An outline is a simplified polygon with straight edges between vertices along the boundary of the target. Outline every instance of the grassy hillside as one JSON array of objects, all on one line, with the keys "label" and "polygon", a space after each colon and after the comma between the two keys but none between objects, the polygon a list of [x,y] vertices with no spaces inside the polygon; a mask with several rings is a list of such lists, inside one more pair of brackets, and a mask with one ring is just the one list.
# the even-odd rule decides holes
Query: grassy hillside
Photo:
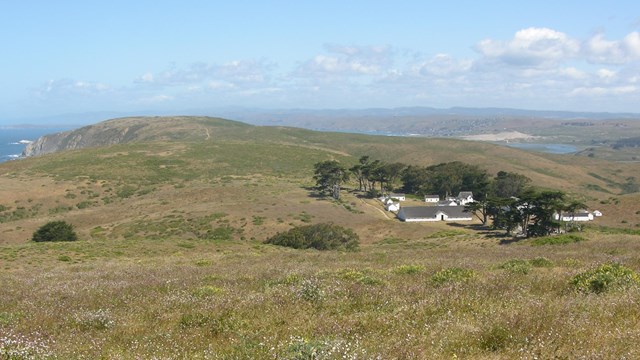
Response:
[{"label": "grassy hillside", "polygon": [[[347,358],[536,358],[566,357],[605,358],[637,358],[640,309],[634,305],[640,291],[637,286],[598,294],[582,293],[571,284],[573,276],[613,261],[640,271],[639,194],[621,194],[623,184],[638,171],[636,165],[615,163],[584,157],[543,155],[474,142],[325,133],[289,128],[256,127],[218,119],[200,118],[139,118],[108,121],[109,129],[136,128],[136,141],[60,153],[0,164],[0,345],[0,357],[13,350],[43,358],[201,358],[310,358],[314,351],[322,359]],[[530,240],[511,243],[477,224],[402,224],[385,213],[377,202],[347,191],[340,202],[317,198],[310,189],[313,163],[332,158],[351,165],[364,153],[380,159],[423,165],[458,160],[480,165],[494,172],[500,170],[523,172],[541,186],[560,188],[586,199],[606,215],[595,226],[580,235],[584,241],[562,245],[533,246]],[[261,244],[267,237],[296,225],[330,221],[353,229],[361,236],[361,251],[353,253],[285,249]],[[79,242],[47,244],[29,242],[33,230],[50,220],[64,220],[74,224],[80,236]]]}]

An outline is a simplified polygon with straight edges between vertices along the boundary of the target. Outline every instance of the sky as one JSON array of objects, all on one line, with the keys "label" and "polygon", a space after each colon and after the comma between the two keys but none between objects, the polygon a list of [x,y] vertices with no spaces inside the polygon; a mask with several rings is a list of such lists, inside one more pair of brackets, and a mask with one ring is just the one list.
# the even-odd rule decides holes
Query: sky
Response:
[{"label": "sky", "polygon": [[500,107],[542,110],[640,112],[640,0],[578,1],[434,1],[420,0],[228,1],[147,1],[3,0],[0,4],[0,122],[88,112],[145,112],[149,115],[231,107],[276,109],[296,108],[319,109],[423,106],[441,108],[455,107]]}]

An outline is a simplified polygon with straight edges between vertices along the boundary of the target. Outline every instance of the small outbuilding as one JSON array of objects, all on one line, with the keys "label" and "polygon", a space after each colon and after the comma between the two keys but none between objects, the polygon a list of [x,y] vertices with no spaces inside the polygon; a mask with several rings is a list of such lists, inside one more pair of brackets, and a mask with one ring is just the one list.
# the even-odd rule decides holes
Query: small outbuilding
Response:
[{"label": "small outbuilding", "polygon": [[387,211],[393,212],[397,212],[399,211],[401,207],[399,202],[395,203],[394,202],[387,204],[385,207]]},{"label": "small outbuilding", "polygon": [[441,200],[440,199],[439,195],[425,195],[425,202],[428,203],[437,203]]},{"label": "small outbuilding", "polygon": [[459,206],[459,204],[453,199],[448,199],[446,200],[439,201],[435,204],[438,206]]}]

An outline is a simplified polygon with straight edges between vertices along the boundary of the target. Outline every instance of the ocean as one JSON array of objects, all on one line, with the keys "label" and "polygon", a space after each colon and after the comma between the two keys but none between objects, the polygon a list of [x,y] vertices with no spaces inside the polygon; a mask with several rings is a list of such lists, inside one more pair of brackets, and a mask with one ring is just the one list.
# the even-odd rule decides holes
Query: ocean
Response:
[{"label": "ocean", "polygon": [[20,128],[0,127],[0,162],[18,159],[26,146],[26,142],[30,141],[34,141],[43,135],[50,134],[62,131],[68,130],[71,128]]}]

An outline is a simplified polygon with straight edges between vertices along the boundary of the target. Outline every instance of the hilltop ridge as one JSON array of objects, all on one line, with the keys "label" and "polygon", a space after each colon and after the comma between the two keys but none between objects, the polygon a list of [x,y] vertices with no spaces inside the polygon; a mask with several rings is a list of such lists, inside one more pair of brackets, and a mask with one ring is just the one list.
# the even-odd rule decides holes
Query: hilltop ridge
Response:
[{"label": "hilltop ridge", "polygon": [[245,127],[251,127],[251,125],[224,119],[203,117],[128,117],[109,120],[77,129],[43,136],[32,143],[27,145],[22,155],[28,157],[52,153],[60,151],[113,145],[125,143],[145,141],[174,140],[190,140],[206,138],[211,136],[212,128],[220,129],[226,127],[240,128]]}]

